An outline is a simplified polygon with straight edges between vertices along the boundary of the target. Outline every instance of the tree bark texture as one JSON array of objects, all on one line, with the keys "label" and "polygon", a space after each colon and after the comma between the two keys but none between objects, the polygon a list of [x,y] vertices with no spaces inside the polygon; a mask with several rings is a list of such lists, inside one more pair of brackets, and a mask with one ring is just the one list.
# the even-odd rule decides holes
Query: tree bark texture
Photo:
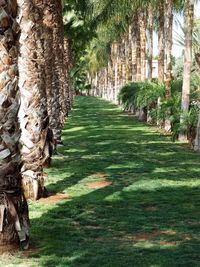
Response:
[{"label": "tree bark texture", "polygon": [[[183,113],[189,111],[190,97],[189,98],[190,92],[191,75],[192,61],[192,38],[193,30],[194,10],[194,0],[186,0],[185,3],[184,17],[185,19],[184,25],[185,23],[184,29],[185,39],[184,60],[183,79],[182,96],[181,109]],[[182,141],[187,140],[187,133],[185,132],[181,132],[178,139]],[[183,122],[183,118],[181,115],[181,122]]]},{"label": "tree bark texture", "polygon": [[132,80],[133,82],[137,80],[137,44],[138,28],[138,16],[137,11],[134,15],[132,25],[131,39],[131,43],[132,59]]},{"label": "tree bark texture", "polygon": [[[136,25],[137,25],[136,29],[135,33],[136,31],[136,47],[137,63],[137,69],[136,82],[141,81],[141,67],[142,69],[141,62],[141,40],[140,35],[141,37],[140,28],[140,24],[139,26],[140,22],[138,21],[137,21]],[[139,21],[139,10],[138,12],[138,19]]]},{"label": "tree bark texture", "polygon": [[65,74],[65,81],[64,83],[65,97],[66,95],[65,99],[66,113],[66,117],[71,109],[71,104],[70,89],[69,71],[70,73],[69,55],[70,51],[69,46],[69,41],[65,36],[64,41],[64,58]]},{"label": "tree bark texture", "polygon": [[144,81],[146,80],[146,46],[147,40],[146,36],[147,20],[147,14],[146,9],[142,9],[140,12],[140,34],[141,54],[141,80]]},{"label": "tree bark texture", "polygon": [[[171,0],[165,0],[165,65],[166,63],[165,72],[165,86],[166,90],[165,95],[166,99],[170,98],[171,96],[171,90],[172,72],[172,45],[173,41],[172,38],[173,18],[173,12],[172,14],[173,8],[173,1]],[[171,123],[169,119],[166,119],[165,122],[165,130],[169,132],[171,131]]]},{"label": "tree bark texture", "polygon": [[21,98],[21,104],[19,112],[19,116],[21,132],[21,136],[20,140],[21,144],[22,170],[21,168],[23,188],[26,198],[37,199],[45,194],[44,184],[45,176],[43,172],[43,167],[46,160],[46,143],[49,124],[49,119],[47,109],[46,87],[45,80],[45,68],[44,45],[44,31],[42,19],[43,5],[43,0],[17,0],[19,8],[18,20],[21,28],[21,35],[19,41],[20,56],[18,61],[19,73],[19,87]]},{"label": "tree bark texture", "polygon": [[164,3],[161,1],[159,4],[158,11],[159,15],[158,13],[158,81],[162,84],[164,81],[164,74],[165,62],[165,51],[164,34]]},{"label": "tree bark texture", "polygon": [[19,169],[20,163],[19,141],[20,133],[17,115],[19,107],[18,72],[17,66],[18,52],[18,46],[19,28],[16,21],[17,11],[17,2],[14,0],[10,1],[0,1],[0,247],[1,251],[9,251],[19,246],[19,242],[26,249],[28,245],[28,232],[29,224],[27,203],[23,195],[21,188],[21,177]]},{"label": "tree bark texture", "polygon": [[153,9],[151,4],[150,3],[148,10],[148,14],[147,31],[147,76],[148,80],[152,80],[153,68],[153,35]]},{"label": "tree bark texture", "polygon": [[165,84],[166,88],[166,98],[169,98],[171,95],[171,90],[172,72],[172,42],[173,44],[172,37],[173,18],[172,8],[173,10],[173,1],[171,0],[165,0],[165,45],[166,63]]}]

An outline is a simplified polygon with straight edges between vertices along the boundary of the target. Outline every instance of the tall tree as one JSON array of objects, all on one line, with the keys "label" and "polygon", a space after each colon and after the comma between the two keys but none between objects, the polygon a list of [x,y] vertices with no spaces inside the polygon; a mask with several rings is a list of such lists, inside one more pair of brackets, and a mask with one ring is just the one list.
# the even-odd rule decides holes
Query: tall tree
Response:
[{"label": "tall tree", "polygon": [[140,41],[141,51],[140,49],[141,55],[141,79],[142,81],[146,80],[146,48],[147,40],[146,36],[147,22],[147,12],[146,8],[141,8],[139,16],[140,20],[139,19],[140,29]]},{"label": "tall tree", "polygon": [[158,80],[161,84],[162,83],[164,82],[164,78],[165,56],[165,50],[164,33],[164,13],[164,3],[163,1],[159,1],[158,10]]},{"label": "tall tree", "polygon": [[69,46],[69,41],[65,36],[64,41],[64,58],[65,74],[65,80],[64,84],[65,96],[66,94],[65,98],[66,114],[64,115],[68,115],[68,113],[71,109],[71,102],[70,89],[70,85],[69,74],[70,70],[69,55],[70,51]]},{"label": "tall tree", "polygon": [[[171,96],[171,91],[172,71],[172,45],[173,41],[172,37],[173,23],[173,0],[165,0],[165,45],[165,66],[166,64],[165,73],[165,79],[166,95],[166,99],[169,99]],[[169,119],[166,119],[165,122],[165,129],[166,131],[170,131],[171,129],[171,124]]]},{"label": "tall tree", "polygon": [[148,11],[147,29],[147,76],[150,81],[152,79],[153,69],[153,20],[153,8],[151,4],[149,4]]},{"label": "tall tree", "polygon": [[132,60],[132,81],[136,81],[137,77],[137,37],[138,33],[137,28],[138,30],[137,12],[135,12],[133,16],[133,18],[131,24],[131,44]]},{"label": "tall tree", "polygon": [[22,247],[26,248],[28,244],[28,207],[21,188],[21,178],[19,166],[20,164],[19,141],[20,131],[17,116],[19,105],[18,78],[17,60],[18,56],[18,46],[19,28],[16,22],[17,10],[17,4],[15,0],[10,1],[0,1],[0,25],[1,29],[0,48],[0,125],[0,241],[1,249],[6,251],[11,250],[21,243]]},{"label": "tall tree", "polygon": [[46,142],[49,123],[49,119],[47,109],[45,70],[44,43],[43,12],[44,4],[44,0],[17,0],[19,8],[19,21],[21,33],[19,41],[20,56],[18,61],[19,75],[19,87],[21,98],[21,104],[19,112],[19,116],[21,132],[21,136],[20,140],[22,148],[21,147],[22,167],[21,169],[24,192],[27,198],[37,199],[45,193],[44,183],[45,177],[43,170],[43,165],[46,160],[45,156]]},{"label": "tall tree", "polygon": [[54,141],[56,145],[61,143],[61,132],[64,121],[65,115],[64,107],[65,103],[64,102],[64,68],[63,64],[64,54],[64,27],[62,17],[62,5],[61,0],[56,1],[52,1],[52,9],[53,31],[53,44],[54,62],[53,85],[52,111],[52,115],[50,118],[50,126],[53,132]]},{"label": "tall tree", "polygon": [[141,62],[141,37],[140,39],[141,34],[140,32],[139,17],[140,15],[138,10],[135,12],[137,12],[137,16],[136,31],[135,30],[136,34],[136,47],[137,63],[137,70],[136,81],[141,81],[141,67],[142,69]]},{"label": "tall tree", "polygon": [[[190,101],[189,97],[190,91],[191,76],[192,58],[192,34],[193,30],[194,10],[194,0],[185,0],[184,15],[185,22],[184,23],[185,44],[184,53],[184,64],[183,77],[182,98],[181,109],[183,114],[181,117],[180,121],[183,122],[183,120],[184,112],[188,112],[189,108]],[[183,130],[179,135],[179,141],[183,141],[187,140],[187,135]]]}]

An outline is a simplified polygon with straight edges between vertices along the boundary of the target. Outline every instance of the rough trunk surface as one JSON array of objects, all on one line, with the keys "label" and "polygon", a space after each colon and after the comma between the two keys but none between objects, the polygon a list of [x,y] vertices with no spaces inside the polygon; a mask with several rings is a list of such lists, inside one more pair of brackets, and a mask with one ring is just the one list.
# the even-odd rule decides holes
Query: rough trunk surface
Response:
[{"label": "rough trunk surface", "polygon": [[[172,37],[173,18],[172,7],[173,9],[173,4],[172,0],[165,0],[165,48],[166,62],[165,60],[166,68],[165,77],[166,99],[170,98],[171,96],[171,90],[172,72],[172,42],[173,44]],[[170,130],[171,132],[171,123],[169,119],[166,119],[165,122],[165,130],[169,132]]]},{"label": "rough trunk surface", "polygon": [[159,10],[158,21],[158,81],[161,83],[165,82],[164,81],[164,69],[165,63],[164,65],[165,52],[164,35],[164,4],[162,1],[159,5],[158,10]]},{"label": "rough trunk surface", "polygon": [[0,252],[8,251],[18,248],[20,242],[23,248],[27,248],[28,244],[28,230],[29,226],[28,213],[28,207],[23,195],[21,188],[21,178],[19,170],[20,160],[19,145],[18,147],[20,134],[17,116],[19,107],[18,76],[17,64],[18,52],[18,42],[19,28],[16,22],[17,10],[17,4],[15,0],[10,1],[0,1],[0,73]]},{"label": "rough trunk surface", "polygon": [[148,15],[147,32],[147,65],[147,74],[148,80],[150,80],[152,79],[153,65],[152,66],[153,62],[153,9],[150,3],[148,10]]},{"label": "rough trunk surface", "polygon": [[165,76],[166,94],[166,98],[169,98],[171,95],[171,90],[172,72],[172,35],[173,17],[172,9],[173,5],[172,0],[165,0],[165,45],[166,63],[166,72]]},{"label": "rough trunk surface", "polygon": [[142,9],[140,13],[140,33],[141,51],[141,79],[142,81],[146,80],[146,46],[147,40],[146,36],[147,20],[147,14],[146,9]]},{"label": "rough trunk surface", "polygon": [[44,40],[44,32],[42,20],[43,4],[43,0],[17,0],[19,8],[19,22],[21,30],[21,35],[19,40],[20,44],[20,54],[18,63],[19,71],[19,86],[21,97],[21,104],[19,112],[19,116],[21,131],[21,136],[20,140],[22,148],[21,147],[22,166],[21,170],[23,187],[26,198],[37,199],[45,194],[44,182],[45,178],[43,171],[43,167],[46,160],[46,144],[49,122],[47,110],[45,75]]},{"label": "rough trunk surface", "polygon": [[[194,9],[194,0],[189,0],[185,1],[185,10],[184,14],[185,18],[185,25],[184,29],[185,33],[185,39],[184,60],[183,80],[182,95],[181,109],[183,113],[188,112],[189,108],[190,100],[189,93],[190,95],[191,72],[192,62],[192,37],[193,29]],[[179,138],[180,141],[186,141],[187,139],[187,133],[183,131],[183,132],[180,133]],[[183,122],[183,118],[181,115],[181,120],[179,121]]]},{"label": "rough trunk surface", "polygon": [[70,51],[69,46],[69,41],[65,36],[64,43],[64,58],[65,74],[65,83],[64,83],[66,98],[65,97],[66,114],[65,113],[66,117],[71,109],[71,104],[70,89],[70,85],[69,76],[70,68],[69,55]]}]

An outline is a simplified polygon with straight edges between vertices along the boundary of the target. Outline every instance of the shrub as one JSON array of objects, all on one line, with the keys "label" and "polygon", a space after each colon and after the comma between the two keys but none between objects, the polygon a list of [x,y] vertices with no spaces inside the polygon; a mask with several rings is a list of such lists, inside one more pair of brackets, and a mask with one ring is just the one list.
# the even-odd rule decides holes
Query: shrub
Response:
[{"label": "shrub", "polygon": [[119,100],[124,107],[124,109],[128,109],[132,107],[135,107],[136,109],[150,107],[156,103],[158,98],[159,97],[163,97],[164,95],[164,86],[159,84],[155,82],[141,82],[139,83],[131,83],[124,86],[121,90],[119,96]]}]

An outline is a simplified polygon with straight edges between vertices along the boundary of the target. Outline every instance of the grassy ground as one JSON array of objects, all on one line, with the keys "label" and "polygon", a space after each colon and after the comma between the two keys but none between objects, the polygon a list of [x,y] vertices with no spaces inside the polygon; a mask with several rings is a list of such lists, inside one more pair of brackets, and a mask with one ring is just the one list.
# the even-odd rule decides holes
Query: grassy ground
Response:
[{"label": "grassy ground", "polygon": [[161,136],[156,130],[140,123],[122,113],[116,106],[95,98],[77,97],[75,107],[66,124],[63,134],[63,139],[65,146],[59,149],[60,154],[54,157],[52,168],[48,169],[49,179],[47,188],[53,193],[62,193],[60,201],[51,201],[32,203],[30,207],[32,244],[36,249],[33,254],[21,255],[17,257],[5,256],[2,260],[3,266],[82,267],[163,267],[183,266],[187,267],[200,266],[200,156],[172,142],[166,137]]}]

